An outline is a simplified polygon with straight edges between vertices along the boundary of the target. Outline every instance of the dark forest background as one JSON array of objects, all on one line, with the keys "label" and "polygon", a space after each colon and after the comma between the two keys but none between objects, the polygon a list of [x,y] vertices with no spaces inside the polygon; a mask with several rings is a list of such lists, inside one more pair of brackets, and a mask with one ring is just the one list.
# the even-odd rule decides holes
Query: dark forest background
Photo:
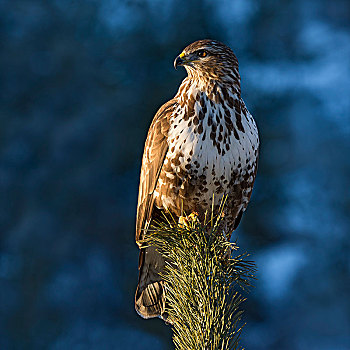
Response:
[{"label": "dark forest background", "polygon": [[143,320],[134,312],[133,295],[137,280],[138,249],[133,241],[140,162],[147,129],[158,107],[173,96],[185,74],[184,69],[173,70],[173,60],[187,44],[197,39],[210,38],[221,40],[233,48],[239,60],[242,79],[242,94],[249,109],[257,121],[262,141],[258,177],[251,202],[239,228],[234,236],[241,248],[250,252],[258,267],[258,279],[245,304],[247,324],[242,335],[242,345],[251,350],[350,350],[350,25],[350,2],[346,0],[263,0],[178,1],[152,0],[137,1],[109,0],[0,0],[0,349],[53,349],[171,349],[171,330],[159,320]]}]

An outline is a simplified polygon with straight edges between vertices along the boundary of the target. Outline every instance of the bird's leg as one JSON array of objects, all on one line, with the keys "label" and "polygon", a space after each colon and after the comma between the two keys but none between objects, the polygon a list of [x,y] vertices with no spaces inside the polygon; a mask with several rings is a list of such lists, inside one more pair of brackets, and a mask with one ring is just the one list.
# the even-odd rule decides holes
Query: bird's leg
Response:
[{"label": "bird's leg", "polygon": [[180,227],[186,228],[189,229],[195,223],[199,223],[198,214],[197,212],[192,212],[190,215],[186,216],[180,216],[178,222]]},{"label": "bird's leg", "polygon": [[199,217],[198,219],[199,214],[197,212],[193,212],[188,216],[188,220],[194,223],[199,223]]}]

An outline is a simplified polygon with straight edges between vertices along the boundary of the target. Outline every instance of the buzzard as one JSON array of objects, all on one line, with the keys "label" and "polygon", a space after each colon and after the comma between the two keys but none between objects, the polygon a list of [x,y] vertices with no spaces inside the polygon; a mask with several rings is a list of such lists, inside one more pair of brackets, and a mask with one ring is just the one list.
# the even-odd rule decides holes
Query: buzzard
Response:
[{"label": "buzzard", "polygon": [[144,318],[158,317],[165,318],[164,309],[165,305],[164,284],[159,274],[164,267],[164,259],[152,246],[143,247],[142,240],[152,219],[158,216],[162,209],[167,209],[175,216],[179,217],[183,211],[187,213],[197,212],[200,220],[214,199],[214,207],[218,208],[223,195],[227,196],[226,204],[224,208],[224,229],[228,237],[237,227],[248,204],[252,191],[257,169],[259,142],[258,130],[254,120],[241,97],[240,78],[237,58],[229,47],[215,40],[199,40],[187,46],[174,62],[174,67],[185,66],[188,75],[182,82],[175,97],[163,105],[156,114],[150,126],[145,144],[141,170],[137,210],[136,229],[136,241],[140,248],[139,267],[139,279],[135,297],[135,309]]}]

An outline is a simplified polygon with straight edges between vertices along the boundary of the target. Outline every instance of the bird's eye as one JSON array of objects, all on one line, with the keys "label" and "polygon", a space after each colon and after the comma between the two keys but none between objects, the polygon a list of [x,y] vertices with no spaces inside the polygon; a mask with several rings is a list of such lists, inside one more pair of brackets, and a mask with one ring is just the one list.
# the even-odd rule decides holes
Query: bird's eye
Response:
[{"label": "bird's eye", "polygon": [[197,53],[198,56],[202,58],[202,57],[206,57],[208,55],[207,51],[203,50],[199,50]]}]

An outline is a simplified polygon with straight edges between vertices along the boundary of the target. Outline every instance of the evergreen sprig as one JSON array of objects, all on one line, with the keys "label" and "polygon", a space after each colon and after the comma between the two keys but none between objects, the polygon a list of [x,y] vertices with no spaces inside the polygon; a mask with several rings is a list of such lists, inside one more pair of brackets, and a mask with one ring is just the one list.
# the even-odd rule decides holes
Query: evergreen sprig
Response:
[{"label": "evergreen sprig", "polygon": [[237,292],[238,286],[244,290],[250,286],[255,272],[255,264],[251,261],[246,260],[247,254],[233,255],[238,248],[236,244],[228,242],[225,236],[220,230],[223,212],[222,208],[215,218],[212,212],[210,220],[205,219],[202,223],[197,220],[189,220],[186,225],[179,224],[172,218],[170,214],[164,215],[165,220],[160,220],[152,225],[147,240],[149,244],[154,245],[165,258],[166,266],[162,276],[165,282],[166,290],[166,311],[173,326],[173,339],[176,349],[180,350],[199,349],[217,350],[238,349],[239,339],[242,329],[239,325],[243,311],[239,307],[245,299]]}]

